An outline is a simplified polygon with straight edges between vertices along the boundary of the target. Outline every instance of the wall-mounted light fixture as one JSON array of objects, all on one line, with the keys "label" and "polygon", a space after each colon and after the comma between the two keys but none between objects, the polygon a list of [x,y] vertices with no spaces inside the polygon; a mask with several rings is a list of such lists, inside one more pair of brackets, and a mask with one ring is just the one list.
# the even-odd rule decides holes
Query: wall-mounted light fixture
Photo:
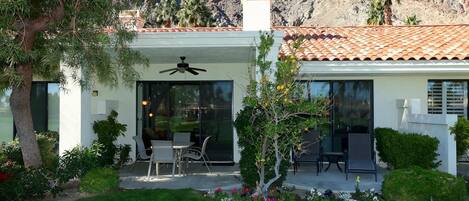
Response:
[{"label": "wall-mounted light fixture", "polygon": [[154,114],[150,112],[148,115],[149,117],[153,117],[154,115]]},{"label": "wall-mounted light fixture", "polygon": [[145,100],[143,100],[142,103],[143,106],[145,106],[149,105],[149,101]]}]

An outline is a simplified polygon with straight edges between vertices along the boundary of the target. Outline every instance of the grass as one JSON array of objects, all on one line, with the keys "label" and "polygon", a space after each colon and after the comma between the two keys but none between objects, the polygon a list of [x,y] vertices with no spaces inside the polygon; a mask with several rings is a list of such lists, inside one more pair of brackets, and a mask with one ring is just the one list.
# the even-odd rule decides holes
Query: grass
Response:
[{"label": "grass", "polygon": [[206,198],[201,194],[193,190],[187,189],[178,190],[158,189],[152,190],[124,190],[117,192],[111,192],[92,197],[81,199],[77,201],[210,201],[210,199]]}]

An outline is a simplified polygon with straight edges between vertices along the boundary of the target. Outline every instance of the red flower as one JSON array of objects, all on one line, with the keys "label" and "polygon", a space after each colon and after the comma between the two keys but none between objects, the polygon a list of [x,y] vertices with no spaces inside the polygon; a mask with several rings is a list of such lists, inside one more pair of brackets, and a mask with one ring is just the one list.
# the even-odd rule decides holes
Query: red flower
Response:
[{"label": "red flower", "polygon": [[242,191],[243,194],[247,194],[251,192],[252,191],[248,188],[250,187],[244,187]]},{"label": "red flower", "polygon": [[221,193],[222,191],[223,190],[219,187],[215,189],[215,193]]},{"label": "red flower", "polygon": [[0,182],[4,182],[8,180],[12,175],[11,173],[6,173],[0,172]]},{"label": "red flower", "polygon": [[231,191],[232,194],[236,194],[238,192],[237,188],[232,188]]}]

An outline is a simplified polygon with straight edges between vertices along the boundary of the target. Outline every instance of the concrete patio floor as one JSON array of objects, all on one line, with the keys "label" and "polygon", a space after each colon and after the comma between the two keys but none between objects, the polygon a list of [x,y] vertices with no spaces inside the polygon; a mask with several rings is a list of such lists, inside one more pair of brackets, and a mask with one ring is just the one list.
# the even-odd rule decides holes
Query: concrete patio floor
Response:
[{"label": "concrete patio floor", "polygon": [[[221,187],[222,189],[229,190],[235,187],[241,187],[241,178],[238,165],[230,166],[211,166],[212,173],[208,173],[207,169],[200,164],[194,164],[190,165],[189,170],[190,174],[185,176],[175,175],[175,177],[171,177],[171,169],[169,165],[160,167],[160,176],[156,177],[153,165],[150,178],[146,177],[148,165],[146,162],[140,162],[133,165],[125,167],[120,170],[120,176],[121,180],[120,187],[128,189],[153,189],[158,188],[175,189],[190,188],[203,191],[212,191],[216,188]],[[297,173],[293,174],[293,170],[289,170],[288,175],[283,185],[309,191],[312,187],[321,190],[330,189],[334,191],[354,191],[355,185],[355,180],[356,176],[360,176],[360,186],[362,190],[373,188],[378,191],[380,191],[385,169],[379,169],[378,173],[378,182],[375,182],[374,175],[368,174],[350,174],[347,181],[344,173],[339,172],[336,166],[331,166],[328,172],[321,172],[317,177],[315,167],[311,165],[302,165]]]}]

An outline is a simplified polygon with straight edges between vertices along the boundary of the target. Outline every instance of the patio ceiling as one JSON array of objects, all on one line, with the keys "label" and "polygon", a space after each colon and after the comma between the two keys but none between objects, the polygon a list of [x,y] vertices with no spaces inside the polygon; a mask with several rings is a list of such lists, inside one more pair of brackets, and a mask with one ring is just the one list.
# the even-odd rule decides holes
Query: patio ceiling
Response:
[{"label": "patio ceiling", "polygon": [[175,64],[180,62],[179,56],[186,56],[186,62],[191,63],[245,63],[253,61],[255,54],[255,49],[252,47],[174,47],[176,48],[168,47],[162,48],[138,48],[138,50],[144,54],[148,59],[149,57],[151,63],[171,64]]}]

